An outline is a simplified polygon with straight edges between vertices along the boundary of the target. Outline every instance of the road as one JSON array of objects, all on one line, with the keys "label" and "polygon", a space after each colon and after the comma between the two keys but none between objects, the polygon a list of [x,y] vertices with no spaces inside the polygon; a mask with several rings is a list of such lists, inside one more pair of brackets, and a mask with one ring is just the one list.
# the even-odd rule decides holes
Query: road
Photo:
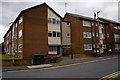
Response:
[{"label": "road", "polygon": [[99,61],[89,62],[81,64],[70,65],[66,66],[58,67],[43,69],[30,70],[26,71],[17,71],[7,72],[3,72],[3,75],[2,73],[3,78],[101,78],[105,76],[113,73],[118,71],[118,57],[114,57],[109,59]]}]

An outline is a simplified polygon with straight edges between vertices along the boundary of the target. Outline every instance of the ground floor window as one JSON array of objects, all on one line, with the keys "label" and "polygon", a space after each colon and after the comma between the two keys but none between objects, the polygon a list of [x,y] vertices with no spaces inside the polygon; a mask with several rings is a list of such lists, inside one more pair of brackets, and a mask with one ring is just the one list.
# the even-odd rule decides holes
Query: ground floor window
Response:
[{"label": "ground floor window", "polygon": [[84,44],[84,50],[92,50],[92,44]]},{"label": "ground floor window", "polygon": [[115,49],[118,50],[120,49],[120,44],[115,44]]},{"label": "ground floor window", "polygon": [[70,45],[63,45],[63,48],[70,48]]},{"label": "ground floor window", "polygon": [[57,51],[57,47],[55,46],[49,46],[48,49],[48,51]]}]

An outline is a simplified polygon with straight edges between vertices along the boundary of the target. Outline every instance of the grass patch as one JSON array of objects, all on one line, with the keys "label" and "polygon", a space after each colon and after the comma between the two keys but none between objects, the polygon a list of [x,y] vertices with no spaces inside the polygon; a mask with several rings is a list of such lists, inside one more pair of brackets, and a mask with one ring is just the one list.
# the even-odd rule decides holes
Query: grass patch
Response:
[{"label": "grass patch", "polygon": [[[8,59],[13,59],[13,56],[11,55],[4,54],[0,54],[0,58],[1,60]],[[14,59],[18,59],[20,58],[14,57]]]}]

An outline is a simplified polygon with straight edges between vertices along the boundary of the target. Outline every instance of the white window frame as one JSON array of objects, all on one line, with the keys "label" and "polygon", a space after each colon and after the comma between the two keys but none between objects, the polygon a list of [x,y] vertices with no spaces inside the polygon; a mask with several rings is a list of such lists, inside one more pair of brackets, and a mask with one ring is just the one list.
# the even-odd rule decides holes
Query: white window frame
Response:
[{"label": "white window frame", "polygon": [[92,44],[84,44],[84,50],[92,50]]},{"label": "white window frame", "polygon": [[19,36],[18,34],[19,38],[21,38],[23,33],[22,30],[22,28],[19,32]]},{"label": "white window frame", "polygon": [[15,27],[18,27],[17,21],[15,24]]},{"label": "white window frame", "polygon": [[22,23],[23,19],[24,18],[20,17],[19,22],[19,24]]},{"label": "white window frame", "polygon": [[120,30],[120,26],[118,26],[119,31]]},{"label": "white window frame", "polygon": [[83,32],[83,37],[86,38],[91,38],[91,32]]},{"label": "white window frame", "polygon": [[91,25],[90,21],[83,20],[83,26],[90,27],[91,27]]},{"label": "white window frame", "polygon": [[114,29],[117,29],[117,25],[114,25]]},{"label": "white window frame", "polygon": [[49,46],[48,48],[48,52],[57,52],[57,46]]},{"label": "white window frame", "polygon": [[[20,44],[18,46],[18,52],[22,52],[23,51],[23,46],[24,45]],[[22,49],[22,50],[20,49],[21,47]]]}]

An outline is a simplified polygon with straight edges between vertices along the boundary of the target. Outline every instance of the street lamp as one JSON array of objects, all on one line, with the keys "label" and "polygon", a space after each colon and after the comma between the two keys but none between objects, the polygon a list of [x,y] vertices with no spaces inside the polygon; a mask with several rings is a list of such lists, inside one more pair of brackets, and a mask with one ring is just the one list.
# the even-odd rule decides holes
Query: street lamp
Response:
[{"label": "street lamp", "polygon": [[[99,38],[99,53],[101,57],[101,49],[102,51],[101,47],[101,45],[100,41],[101,43],[100,36],[100,25],[98,20],[98,32],[99,36],[98,34]],[[97,11],[97,19],[98,19],[100,11]]]},{"label": "street lamp", "polygon": [[[94,13],[94,27],[97,21],[98,25],[98,32],[99,42],[100,44],[100,32],[99,34],[100,30],[99,21],[95,20],[98,19],[99,15],[97,15],[101,12],[99,11],[95,12]],[[96,50],[94,51],[98,52],[97,50],[97,46],[96,33],[97,32],[95,27],[95,42],[96,40],[95,44],[96,42],[95,48]],[[100,45],[99,47],[99,53],[101,56],[100,51]]]}]

